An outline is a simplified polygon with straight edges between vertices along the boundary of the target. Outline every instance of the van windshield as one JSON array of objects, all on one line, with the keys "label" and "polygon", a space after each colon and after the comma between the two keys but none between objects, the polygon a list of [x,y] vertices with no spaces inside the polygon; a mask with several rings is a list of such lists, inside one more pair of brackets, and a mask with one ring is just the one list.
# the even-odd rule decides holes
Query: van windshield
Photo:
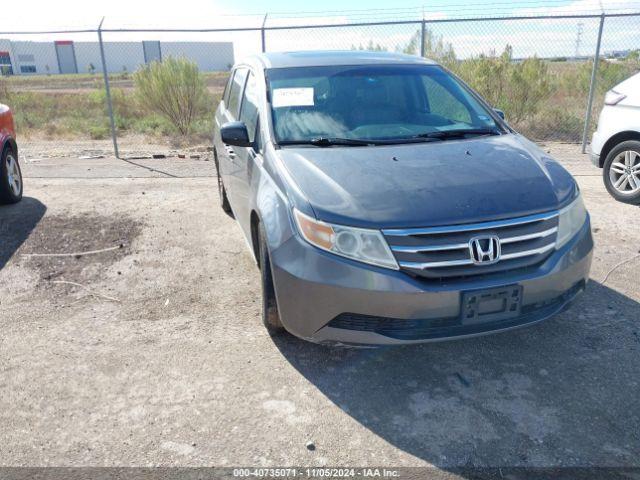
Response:
[{"label": "van windshield", "polygon": [[276,142],[280,144],[309,142],[328,139],[367,141],[410,140],[420,138],[440,139],[459,138],[463,133],[476,134],[501,131],[486,108],[456,79],[437,65],[359,65],[282,68],[268,69],[267,74]]}]

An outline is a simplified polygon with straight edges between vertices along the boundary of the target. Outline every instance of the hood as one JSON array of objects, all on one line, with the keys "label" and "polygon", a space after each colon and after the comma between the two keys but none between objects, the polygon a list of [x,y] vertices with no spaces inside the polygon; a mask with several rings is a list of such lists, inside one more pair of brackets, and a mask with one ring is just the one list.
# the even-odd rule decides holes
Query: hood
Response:
[{"label": "hood", "polygon": [[621,105],[636,106],[640,105],[640,73],[638,73],[620,83],[611,89],[614,91],[620,93],[626,96],[620,103]]},{"label": "hood", "polygon": [[549,211],[566,205],[575,196],[576,184],[569,173],[532,143],[516,134],[428,143],[367,147],[320,147],[282,148],[277,152],[293,179],[309,201],[318,219],[332,223],[375,228],[423,227],[489,221]]}]

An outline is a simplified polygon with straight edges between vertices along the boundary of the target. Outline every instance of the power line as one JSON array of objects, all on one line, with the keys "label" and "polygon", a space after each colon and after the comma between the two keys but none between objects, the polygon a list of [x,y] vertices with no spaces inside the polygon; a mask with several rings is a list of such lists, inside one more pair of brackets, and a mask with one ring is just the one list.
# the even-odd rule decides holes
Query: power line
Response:
[{"label": "power line", "polygon": [[[520,9],[530,9],[555,7],[560,8],[566,7],[577,13],[592,12],[601,12],[606,10],[600,1],[600,7],[574,9],[571,4],[567,5],[565,0],[528,0],[520,2],[498,1],[487,3],[478,2],[450,3],[440,7],[435,7],[428,5],[420,5],[404,7],[395,7],[360,9],[328,10],[282,11],[269,11],[269,16],[277,18],[303,18],[319,16],[352,16],[365,17],[379,15],[391,15],[396,16],[425,13],[448,12],[459,12],[462,7],[466,16],[470,10],[477,12],[481,11],[485,13],[498,7],[502,7],[502,11],[516,11]],[[628,10],[640,8],[640,1],[632,3],[623,1],[608,4],[606,11],[627,9]],[[265,11],[248,13],[228,14],[219,15],[223,17],[263,16]]]},{"label": "power line", "polygon": [[[487,13],[498,7],[503,11],[516,12],[522,9],[553,8],[563,8],[580,13],[588,11],[600,13],[603,9],[597,7],[576,9],[562,0],[539,0],[519,2],[463,3],[448,4],[442,7],[433,8],[427,5],[423,6],[388,8],[340,10],[323,10],[296,12],[270,12],[270,15],[279,18],[305,18],[311,16],[349,16],[368,17],[378,15],[390,15],[397,16],[413,14],[420,14],[423,10],[426,14],[444,12],[459,12],[463,7],[465,16],[471,11]],[[640,1],[632,3],[621,1],[607,5],[607,11],[626,9],[627,10],[640,8]]]}]

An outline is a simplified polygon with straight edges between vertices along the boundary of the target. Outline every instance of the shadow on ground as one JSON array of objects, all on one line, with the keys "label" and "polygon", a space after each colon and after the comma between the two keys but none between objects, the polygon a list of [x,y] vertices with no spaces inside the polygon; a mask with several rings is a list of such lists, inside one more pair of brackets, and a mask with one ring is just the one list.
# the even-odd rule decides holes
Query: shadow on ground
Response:
[{"label": "shadow on ground", "polygon": [[338,349],[309,344],[290,336],[275,337],[276,344],[288,361],[333,402],[361,424],[399,449],[443,468],[466,466],[640,466],[640,412],[638,408],[640,360],[640,303],[592,281],[585,293],[570,310],[536,326],[497,335],[465,340],[374,350]]},{"label": "shadow on ground", "polygon": [[24,197],[19,203],[11,205],[0,205],[0,269],[2,269],[13,255],[25,241],[43,217],[46,211],[46,206],[37,199],[29,197]]}]

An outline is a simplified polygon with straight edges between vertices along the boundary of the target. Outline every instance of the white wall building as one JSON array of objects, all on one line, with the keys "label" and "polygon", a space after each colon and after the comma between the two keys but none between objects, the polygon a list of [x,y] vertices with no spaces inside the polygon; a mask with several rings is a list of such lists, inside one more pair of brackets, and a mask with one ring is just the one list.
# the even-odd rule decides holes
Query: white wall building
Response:
[{"label": "white wall building", "polygon": [[[16,41],[0,38],[0,75],[21,75],[102,72],[102,65],[99,42],[86,42],[60,41],[50,42]],[[196,62],[202,71],[227,71],[234,62],[233,42],[190,42],[130,41],[128,42],[103,42],[108,73],[132,72],[142,65],[154,60],[160,60],[169,56],[184,57]]]}]

